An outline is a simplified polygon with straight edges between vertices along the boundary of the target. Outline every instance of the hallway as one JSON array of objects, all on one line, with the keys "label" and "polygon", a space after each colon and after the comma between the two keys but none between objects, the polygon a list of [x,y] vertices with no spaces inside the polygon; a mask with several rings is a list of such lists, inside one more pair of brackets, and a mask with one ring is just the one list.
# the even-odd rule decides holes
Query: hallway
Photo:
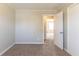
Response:
[{"label": "hallway", "polygon": [[41,45],[37,44],[38,45],[32,44],[26,44],[28,45],[24,44],[17,44],[13,46],[13,47],[3,54],[3,56],[70,56],[70,55],[56,46],[55,46],[53,41],[51,40],[47,40],[46,39],[45,44]]}]

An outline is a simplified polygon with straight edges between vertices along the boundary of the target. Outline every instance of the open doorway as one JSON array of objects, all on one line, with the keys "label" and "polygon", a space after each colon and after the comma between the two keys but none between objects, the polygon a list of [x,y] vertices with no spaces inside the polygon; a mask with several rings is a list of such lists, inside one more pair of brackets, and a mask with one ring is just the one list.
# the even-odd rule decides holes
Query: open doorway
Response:
[{"label": "open doorway", "polygon": [[43,25],[44,32],[43,30],[44,34],[44,42],[47,43],[48,43],[48,41],[53,43],[60,48],[63,49],[63,43],[64,45],[63,40],[63,11],[61,11],[53,15],[44,15],[43,18],[43,23],[44,27]]},{"label": "open doorway", "polygon": [[50,15],[46,16],[43,16],[44,24],[44,40],[53,40],[54,38],[54,19],[55,21],[54,16],[48,16]]}]

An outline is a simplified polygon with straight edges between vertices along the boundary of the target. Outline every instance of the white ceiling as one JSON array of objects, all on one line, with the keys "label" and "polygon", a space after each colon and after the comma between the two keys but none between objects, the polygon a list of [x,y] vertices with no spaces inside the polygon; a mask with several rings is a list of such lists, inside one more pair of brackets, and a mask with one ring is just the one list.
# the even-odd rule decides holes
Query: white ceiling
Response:
[{"label": "white ceiling", "polygon": [[34,10],[58,10],[64,7],[66,7],[72,4],[69,3],[12,3],[8,4],[8,5],[14,8],[18,8],[17,9],[19,8],[24,9],[25,8],[31,10],[29,9]]}]

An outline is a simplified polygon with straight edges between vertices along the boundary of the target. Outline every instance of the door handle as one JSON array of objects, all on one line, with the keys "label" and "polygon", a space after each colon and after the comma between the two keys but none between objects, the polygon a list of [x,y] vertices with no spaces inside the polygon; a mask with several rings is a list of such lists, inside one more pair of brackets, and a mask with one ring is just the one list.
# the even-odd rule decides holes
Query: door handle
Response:
[{"label": "door handle", "polygon": [[63,34],[63,32],[60,32],[60,34]]}]

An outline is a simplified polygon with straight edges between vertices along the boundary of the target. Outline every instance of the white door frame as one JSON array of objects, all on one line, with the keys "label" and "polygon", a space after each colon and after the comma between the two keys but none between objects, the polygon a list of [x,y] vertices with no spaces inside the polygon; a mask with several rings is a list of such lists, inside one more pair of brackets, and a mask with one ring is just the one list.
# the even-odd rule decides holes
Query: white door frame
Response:
[{"label": "white door frame", "polygon": [[[55,43],[56,45],[57,46],[62,49],[65,47],[63,47],[64,45],[64,32],[63,27],[64,29],[63,25],[64,27],[64,23],[63,20],[64,22],[63,11],[59,11],[61,12],[56,13],[57,16],[58,13],[62,13],[62,28],[63,26],[62,31],[61,33],[61,31],[58,33],[62,34],[62,39],[63,43],[60,44],[62,45]],[[60,39],[60,41],[61,41],[61,40]]]},{"label": "white door frame", "polygon": [[42,14],[42,17],[43,21],[42,19],[43,27],[43,36],[44,34],[43,38],[45,41],[46,37],[45,27],[45,23],[43,17],[44,16],[55,16],[55,14]]}]

